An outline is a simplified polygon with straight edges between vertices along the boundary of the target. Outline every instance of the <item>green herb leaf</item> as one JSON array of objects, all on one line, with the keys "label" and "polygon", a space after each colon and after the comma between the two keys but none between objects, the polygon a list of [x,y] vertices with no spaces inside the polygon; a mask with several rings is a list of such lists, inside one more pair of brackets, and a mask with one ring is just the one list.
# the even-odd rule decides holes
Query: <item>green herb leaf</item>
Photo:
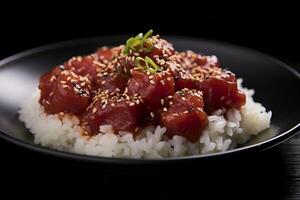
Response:
[{"label": "green herb leaf", "polygon": [[[151,28],[143,37],[143,34],[141,33],[134,37],[129,38],[126,42],[126,44],[123,52],[124,54],[128,54],[130,50],[131,49],[137,51],[144,51],[148,52],[152,50],[153,43],[152,42],[149,38],[152,35],[153,31]],[[147,47],[144,47],[145,42],[147,45]]]},{"label": "green herb leaf", "polygon": [[[141,69],[142,69],[151,73],[155,73],[161,71],[161,69],[150,57],[146,56],[145,59],[141,57],[136,57],[135,61],[138,68]],[[140,63],[143,62],[143,64]]]}]

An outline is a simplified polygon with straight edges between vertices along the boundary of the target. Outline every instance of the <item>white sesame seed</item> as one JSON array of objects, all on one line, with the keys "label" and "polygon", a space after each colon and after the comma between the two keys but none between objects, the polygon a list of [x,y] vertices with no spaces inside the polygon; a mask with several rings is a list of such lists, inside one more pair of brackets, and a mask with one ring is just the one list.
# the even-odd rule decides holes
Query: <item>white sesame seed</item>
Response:
[{"label": "white sesame seed", "polygon": [[52,82],[57,78],[54,76],[52,76],[50,80],[50,82]]},{"label": "white sesame seed", "polygon": [[167,108],[165,107],[164,106],[163,111],[167,111]]},{"label": "white sesame seed", "polygon": [[164,99],[161,99],[161,105],[164,105]]},{"label": "white sesame seed", "polygon": [[134,101],[133,103],[132,101],[129,105],[130,107],[131,105],[131,107],[135,105]]},{"label": "white sesame seed", "polygon": [[93,114],[97,112],[97,108],[94,107],[92,112]]},{"label": "white sesame seed", "polygon": [[82,61],[82,57],[80,56],[78,56],[77,59],[78,62],[81,62]]},{"label": "white sesame seed", "polygon": [[154,117],[154,113],[152,112],[150,112],[150,115],[153,119]]},{"label": "white sesame seed", "polygon": [[150,80],[150,83],[154,85],[156,83],[152,80]]}]

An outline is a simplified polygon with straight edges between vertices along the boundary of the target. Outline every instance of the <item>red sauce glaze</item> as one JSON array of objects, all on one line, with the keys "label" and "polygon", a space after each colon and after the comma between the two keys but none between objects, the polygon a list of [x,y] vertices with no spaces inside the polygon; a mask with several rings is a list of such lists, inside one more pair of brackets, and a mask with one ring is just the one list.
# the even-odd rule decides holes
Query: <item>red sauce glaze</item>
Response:
[{"label": "red sauce glaze", "polygon": [[235,75],[229,72],[217,67],[201,67],[197,71],[195,67],[190,73],[193,74],[193,79],[189,78],[184,74],[179,73],[178,77],[176,81],[176,91],[184,88],[193,89],[202,90],[205,104],[204,111],[211,112],[223,108],[239,108],[245,104],[246,98],[245,94],[241,93],[238,89],[236,80]]},{"label": "red sauce glaze", "polygon": [[199,89],[204,92],[203,93],[204,95],[205,109],[207,112],[211,112],[221,108],[239,108],[243,105],[245,104],[246,98],[245,94],[240,92],[237,87],[237,84],[235,79],[232,75],[231,79],[233,80],[224,79],[212,78],[214,77],[209,78],[201,83],[200,82]]},{"label": "red sauce glaze", "polygon": [[178,76],[175,78],[176,82],[175,80],[176,86],[176,91],[186,88],[191,89],[197,89],[198,87],[198,81],[197,81],[190,79],[185,79],[180,76]]},{"label": "red sauce glaze", "polygon": [[[158,58],[167,58],[171,56],[175,53],[175,51],[172,44],[163,39],[159,38],[161,37],[154,36],[152,39],[152,45],[150,48],[149,46],[146,42],[144,45],[144,50],[139,51],[140,55],[143,57],[147,56],[153,59]],[[149,50],[150,49],[152,50]]]},{"label": "red sauce glaze", "polygon": [[[41,92],[40,103],[48,114],[65,113],[74,114],[80,119],[82,127],[86,130],[85,135],[98,135],[100,125],[112,125],[115,131],[128,131],[136,135],[140,129],[148,125],[161,125],[167,128],[166,135],[170,138],[176,135],[182,136],[193,142],[198,141],[202,131],[207,124],[207,114],[221,108],[239,108],[245,104],[246,96],[238,90],[236,77],[232,73],[222,69],[217,58],[213,56],[204,56],[191,51],[181,52],[176,52],[170,43],[156,35],[146,39],[143,45],[126,48],[123,45],[111,48],[103,47],[99,49],[94,53],[86,56],[73,57],[63,65],[55,68],[40,78],[39,88]],[[141,69],[139,61],[144,59],[145,69]]]},{"label": "red sauce glaze", "polygon": [[58,113],[60,112],[76,114],[82,114],[86,108],[89,104],[90,96],[90,91],[91,87],[90,82],[87,78],[82,77],[70,71],[66,70],[61,70],[57,67],[49,73],[41,77],[39,87],[41,94],[40,103],[44,108],[47,113],[52,114]]},{"label": "red sauce glaze", "polygon": [[118,47],[109,48],[107,47],[102,47],[97,50],[95,54],[96,54],[98,58],[98,62],[99,61],[103,63],[109,62],[110,61],[114,59],[112,58],[114,58],[120,55],[120,54],[122,50],[122,48]]},{"label": "red sauce glaze", "polygon": [[87,76],[92,83],[93,89],[93,90],[97,90],[99,88],[106,90],[113,91],[117,88],[123,91],[125,87],[127,82],[127,77],[125,73],[120,69],[120,70],[113,66],[102,63],[103,60],[100,61],[97,57],[93,56],[86,56],[84,57],[75,57],[71,59],[66,63],[65,64],[65,68],[71,70],[76,73],[80,75]]},{"label": "red sauce glaze", "polygon": [[112,125],[115,131],[128,131],[136,133],[138,127],[140,126],[144,110],[144,106],[140,97],[135,97],[126,95],[116,96],[109,96],[109,93],[103,92],[98,95],[94,97],[93,102],[86,112],[83,116],[83,123],[88,125],[86,129],[94,135],[99,134],[99,125]]},{"label": "red sauce glaze", "polygon": [[86,76],[88,77],[91,82],[93,86],[93,88],[96,88],[98,84],[100,84],[98,79],[97,78],[97,74],[100,69],[100,63],[97,62],[94,57],[90,56],[84,56],[86,57],[79,56],[78,57],[74,57],[64,64],[65,69],[70,70],[79,75]]},{"label": "red sauce glaze", "polygon": [[167,111],[162,112],[161,117],[161,124],[167,128],[167,135],[171,138],[176,135],[182,136],[188,139],[189,141],[194,142],[200,138],[201,134],[201,130],[206,126],[207,122],[207,116],[203,109],[204,105],[201,92],[194,90],[190,90],[186,89],[180,91],[175,94],[169,103],[172,102]]},{"label": "red sauce glaze", "polygon": [[149,109],[149,110],[154,111],[162,107],[161,99],[165,99],[168,96],[173,94],[175,90],[175,86],[173,77],[168,73],[166,72],[160,72],[153,74],[148,73],[148,75],[145,71],[141,70],[132,70],[132,73],[131,71],[132,76],[128,82],[128,93],[132,95],[136,93],[140,95]]}]

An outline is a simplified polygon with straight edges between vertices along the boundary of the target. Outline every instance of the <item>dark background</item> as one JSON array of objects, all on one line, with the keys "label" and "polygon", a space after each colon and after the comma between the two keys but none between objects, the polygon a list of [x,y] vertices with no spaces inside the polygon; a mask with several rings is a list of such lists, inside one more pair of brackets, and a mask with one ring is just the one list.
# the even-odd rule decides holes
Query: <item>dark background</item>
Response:
[{"label": "dark background", "polygon": [[[79,163],[41,155],[12,145],[0,139],[0,172],[2,177],[1,182],[0,192],[11,191],[15,194],[39,196],[55,196],[59,193],[91,196],[91,194],[134,197],[141,193],[148,198],[158,198],[167,199],[186,195],[200,197],[206,194],[210,198],[221,196],[243,199],[248,196],[256,199],[263,197],[277,199],[296,199],[300,197],[300,136],[296,137],[266,152],[240,156],[180,167],[165,169],[155,169],[154,174],[150,173],[151,169],[140,170],[146,173],[121,175],[104,171],[102,166]],[[256,16],[255,9],[250,16],[236,15],[201,15],[201,9],[193,9],[184,13],[169,9],[168,14],[158,16],[161,11],[149,7],[146,13],[141,13],[142,8],[118,14],[112,13],[104,13],[103,10],[112,8],[101,8],[89,11],[84,7],[75,11],[65,8],[48,10],[44,9],[17,10],[13,13],[14,17],[1,15],[0,48],[0,59],[27,49],[55,42],[85,37],[116,34],[134,34],[146,31],[151,28],[157,33],[214,39],[249,47],[271,55],[284,61],[298,70],[300,69],[299,44],[299,20],[296,16],[279,14]],[[111,189],[117,192],[110,193]]]}]

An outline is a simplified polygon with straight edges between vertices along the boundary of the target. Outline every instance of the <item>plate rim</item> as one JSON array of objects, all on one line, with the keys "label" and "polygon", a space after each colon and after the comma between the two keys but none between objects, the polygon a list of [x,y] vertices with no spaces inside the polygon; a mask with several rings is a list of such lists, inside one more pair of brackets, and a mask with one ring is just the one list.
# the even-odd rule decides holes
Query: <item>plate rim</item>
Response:
[{"label": "plate rim", "polygon": [[[300,122],[288,130],[277,135],[267,140],[258,143],[245,146],[223,152],[218,152],[214,153],[197,155],[172,157],[153,159],[127,158],[123,158],[107,157],[87,155],[73,153],[52,149],[35,144],[26,142],[7,134],[0,128],[0,138],[10,142],[14,144],[36,152],[73,160],[77,160],[109,164],[163,164],[176,162],[180,161],[195,160],[214,158],[226,156],[239,153],[255,151],[256,150],[260,151],[268,149],[280,144],[293,136],[300,131]],[[124,35],[111,35],[82,38],[57,42],[29,49],[0,60],[0,68],[12,61],[37,53],[61,47],[73,45],[77,45],[81,43],[85,43],[99,39],[120,37],[125,38],[129,36],[128,34]],[[209,43],[211,43],[237,49],[241,49],[245,51],[249,51],[272,62],[288,71],[300,80],[300,73],[285,63],[276,58],[256,50],[246,47],[222,41],[203,38],[188,37],[171,35],[163,35],[166,39],[174,40],[178,39],[183,41],[185,40]]]}]

